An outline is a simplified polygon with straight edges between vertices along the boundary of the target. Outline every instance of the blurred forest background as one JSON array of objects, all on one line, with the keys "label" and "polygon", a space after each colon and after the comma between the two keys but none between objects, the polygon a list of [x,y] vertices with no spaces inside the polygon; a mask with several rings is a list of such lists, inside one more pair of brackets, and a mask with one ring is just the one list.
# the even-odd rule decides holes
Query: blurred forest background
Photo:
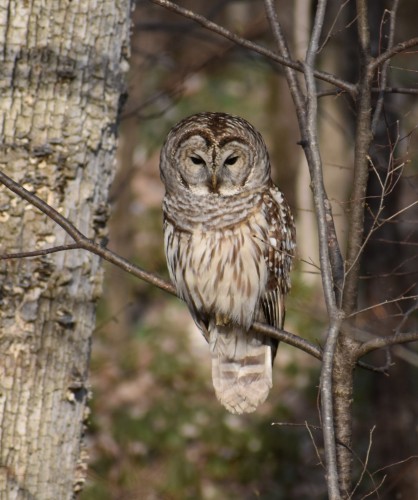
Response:
[{"label": "blurred forest background", "polygon": [[[326,498],[325,473],[319,458],[322,445],[318,422],[317,398],[320,362],[287,345],[280,345],[274,368],[274,387],[266,403],[253,415],[231,416],[217,402],[212,388],[209,351],[182,302],[109,265],[93,343],[91,371],[91,414],[86,437],[91,467],[82,500],[179,499],[314,499]],[[168,279],[163,250],[161,201],[164,194],[158,171],[159,150],[170,127],[183,117],[201,111],[221,111],[243,116],[258,128],[267,142],[273,165],[273,177],[289,201],[297,218],[298,254],[292,291],[287,303],[286,329],[320,344],[323,338],[325,315],[318,270],[317,243],[307,169],[297,142],[300,138],[290,95],[280,67],[150,2],[137,0],[133,14],[131,66],[120,130],[118,170],[111,197],[113,212],[110,223],[109,248],[139,265]],[[417,424],[418,406],[418,354],[410,347],[394,347],[390,377],[363,370],[357,372],[354,408],[355,467],[360,475],[370,442],[370,430],[375,426],[367,470],[354,498],[361,498],[388,475],[378,494],[368,498],[418,498]],[[417,294],[418,215],[415,207],[374,233],[363,257],[362,309],[395,297]],[[395,176],[386,208],[390,214],[418,198],[417,95],[393,94],[387,97],[373,153],[376,171],[386,169],[393,142],[399,141],[398,163],[409,161]],[[350,193],[353,151],[353,107],[348,97],[331,95],[320,98],[321,149],[326,185],[333,207],[342,248],[346,237],[345,203]],[[353,33],[354,1],[330,1],[324,43],[319,56],[319,67],[355,82],[357,49]],[[181,1],[186,6],[248,39],[274,49],[262,1]],[[296,60],[304,57],[314,3],[308,0],[281,0],[278,11]],[[412,306],[407,300],[403,305],[382,304],[357,316],[359,335],[391,333],[401,320],[402,307]],[[418,88],[416,57],[403,53],[392,60],[389,85]],[[402,0],[399,6],[396,42],[417,34],[417,1]],[[386,23],[384,11],[394,2],[376,0],[368,2],[375,55]],[[371,208],[378,178],[371,175],[369,190]],[[384,365],[385,356],[381,353],[368,361]],[[402,461],[373,476],[374,470]]]}]

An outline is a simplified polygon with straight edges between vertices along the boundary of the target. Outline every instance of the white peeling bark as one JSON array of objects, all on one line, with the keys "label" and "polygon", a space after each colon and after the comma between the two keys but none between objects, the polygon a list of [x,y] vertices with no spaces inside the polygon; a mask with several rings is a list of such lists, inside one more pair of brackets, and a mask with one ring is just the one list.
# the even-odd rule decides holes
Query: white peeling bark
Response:
[{"label": "white peeling bark", "polygon": [[[107,194],[115,166],[116,124],[128,55],[130,0],[0,0],[0,168],[57,209],[91,238],[103,238],[107,212]],[[74,250],[35,258],[0,262],[0,497],[10,500],[28,498],[51,500],[72,498],[82,483],[85,471],[85,454],[82,448],[83,421],[86,415],[87,375],[92,331],[95,324],[95,302],[101,292],[102,272],[99,258],[86,252]],[[44,215],[3,187],[0,187],[0,253],[40,249],[70,242],[64,232]]]}]

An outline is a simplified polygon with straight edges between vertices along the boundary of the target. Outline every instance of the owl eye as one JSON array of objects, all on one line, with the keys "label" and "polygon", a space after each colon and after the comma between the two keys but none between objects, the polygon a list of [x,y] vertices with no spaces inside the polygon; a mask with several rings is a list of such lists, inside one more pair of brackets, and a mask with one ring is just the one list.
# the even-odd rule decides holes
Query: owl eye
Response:
[{"label": "owl eye", "polygon": [[231,166],[235,164],[238,159],[238,156],[232,156],[228,158],[224,161],[225,166],[226,165]]},{"label": "owl eye", "polygon": [[193,164],[198,165],[204,165],[205,163],[203,159],[199,156],[190,156],[190,158]]}]

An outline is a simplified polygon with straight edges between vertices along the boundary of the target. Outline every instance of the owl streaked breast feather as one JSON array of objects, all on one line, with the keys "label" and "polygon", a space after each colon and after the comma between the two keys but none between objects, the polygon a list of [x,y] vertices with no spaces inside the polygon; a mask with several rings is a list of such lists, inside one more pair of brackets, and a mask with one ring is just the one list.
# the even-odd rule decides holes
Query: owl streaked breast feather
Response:
[{"label": "owl streaked breast feather", "polygon": [[262,138],[249,123],[240,118],[220,113],[203,113],[185,119],[172,129],[161,152],[161,177],[167,189],[163,205],[165,248],[170,276],[176,286],[179,296],[185,300],[195,321],[209,342],[212,355],[212,376],[217,397],[228,410],[234,413],[251,412],[265,400],[272,385],[272,366],[278,342],[250,330],[253,321],[264,321],[280,329],[284,324],[284,297],[290,287],[289,275],[294,251],[294,225],[288,206],[279,190],[271,182],[268,154]]}]

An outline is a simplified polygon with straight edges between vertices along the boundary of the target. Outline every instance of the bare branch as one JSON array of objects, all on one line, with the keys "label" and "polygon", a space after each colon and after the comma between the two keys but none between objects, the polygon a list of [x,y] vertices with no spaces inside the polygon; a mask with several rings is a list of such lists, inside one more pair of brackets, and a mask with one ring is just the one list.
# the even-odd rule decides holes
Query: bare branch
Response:
[{"label": "bare branch", "polygon": [[385,475],[377,486],[372,490],[361,498],[361,500],[363,500],[374,494],[378,493],[379,488],[380,489],[387,477],[386,475]]},{"label": "bare branch", "polygon": [[[399,4],[399,0],[393,0],[393,4],[392,8],[389,12],[390,18],[388,40],[388,44],[387,49],[389,50],[393,47],[395,30],[396,20],[396,16]],[[375,109],[373,118],[372,123],[372,131],[375,132],[378,124],[383,106],[385,93],[382,90],[379,94]],[[388,76],[388,69],[390,60],[388,58],[382,65],[380,72],[380,81],[379,85],[382,89],[386,87]],[[387,12],[385,9],[385,13]],[[383,18],[382,21],[383,24]]]},{"label": "bare branch", "polygon": [[[303,66],[300,62],[292,61],[280,56],[269,50],[259,45],[249,41],[237,35],[217,24],[209,20],[204,17],[167,0],[149,0],[153,3],[160,6],[177,13],[198,23],[205,28],[232,41],[237,44],[262,55],[285,66],[292,68],[303,73]],[[348,82],[344,81],[329,73],[320,71],[314,71],[314,76],[319,79],[327,82],[343,90],[352,95],[356,94],[356,87]]]},{"label": "bare branch", "polygon": [[380,225],[389,221],[395,218],[406,211],[415,206],[418,204],[418,200],[414,200],[416,201],[412,202],[408,205],[399,210],[395,213],[381,221]]},{"label": "bare branch", "polygon": [[334,356],[343,316],[337,309],[336,301],[333,286],[333,278],[328,245],[329,237],[326,206],[327,199],[323,182],[322,171],[322,166],[317,135],[317,107],[316,88],[314,78],[314,67],[324,20],[326,5],[326,0],[318,0],[313,30],[306,55],[304,69],[307,92],[307,112],[306,135],[307,143],[304,150],[309,149],[309,156],[315,209],[318,223],[320,260],[322,275],[322,282],[330,323],[323,355],[323,362],[321,372],[321,409],[327,476],[328,495],[331,500],[339,500],[340,496],[334,421],[333,395],[332,382]]},{"label": "bare branch", "polygon": [[418,95],[418,89],[416,88],[393,87],[392,87],[387,87],[383,89],[376,88],[372,88],[372,92],[375,93],[379,92],[390,93],[408,94],[411,95]]},{"label": "bare branch", "polygon": [[[285,70],[285,74],[295,107],[302,138],[301,144],[303,145],[314,186],[314,198],[315,196],[315,185],[319,189],[317,198],[318,204],[316,213],[319,214],[320,207],[324,207],[325,212],[322,216],[322,220],[326,221],[327,229],[326,241],[330,250],[331,265],[332,277],[334,285],[334,292],[336,292],[339,301],[339,296],[342,289],[342,285],[344,274],[341,253],[338,243],[330,204],[327,198],[323,184],[322,177],[322,170],[321,161],[318,155],[319,148],[316,137],[314,144],[311,140],[312,131],[316,126],[316,108],[314,111],[315,116],[313,121],[308,125],[306,110],[306,100],[297,78],[295,70],[287,67]],[[267,14],[276,43],[279,54],[288,59],[292,58],[281,26],[273,0],[265,0],[265,6]],[[316,93],[314,82],[311,88],[313,100],[317,106],[315,95]],[[314,75],[314,66],[312,66],[312,71]]]},{"label": "bare branch", "polygon": [[400,465],[412,460],[418,459],[418,455],[413,455],[403,460],[401,460],[383,467],[373,472],[373,475],[388,469],[395,466]]},{"label": "bare branch", "polygon": [[[295,107],[301,130],[306,126],[305,98],[296,75],[296,70],[286,66],[284,71]],[[283,57],[290,60],[292,58],[281,26],[273,0],[265,0],[265,7],[268,19],[276,42],[278,53]]]},{"label": "bare branch", "polygon": [[[416,300],[414,304],[404,313],[403,317],[395,331],[396,334],[399,334],[401,330],[405,325],[412,313],[418,310],[418,300]],[[418,299],[418,296],[414,298]]]},{"label": "bare branch", "polygon": [[376,373],[380,373],[384,375],[388,376],[388,371],[390,367],[392,364],[390,354],[384,366],[374,366],[364,362],[357,360],[356,365],[364,369],[375,372]]},{"label": "bare branch", "polygon": [[[373,94],[378,93],[390,93],[397,94],[414,95],[418,95],[418,88],[394,87],[390,87],[380,88],[374,87],[370,90]],[[346,93],[341,90],[337,89],[329,90],[325,90],[317,92],[317,97],[319,98],[331,96],[337,97]]]},{"label": "bare branch", "polygon": [[305,339],[284,330],[279,330],[269,325],[257,322],[254,322],[252,328],[257,331],[264,334],[298,348],[320,360],[322,359],[322,354],[321,349]]},{"label": "bare branch", "polygon": [[[306,134],[306,143],[301,144],[305,150],[310,150],[307,154],[311,173],[314,203],[315,209],[317,216],[320,250],[320,262],[326,306],[330,317],[336,308],[336,303],[333,291],[333,286],[332,271],[330,262],[328,242],[329,236],[328,230],[326,205],[328,201],[324,185],[322,173],[322,162],[319,151],[319,146],[317,134],[317,109],[316,88],[313,76],[313,69],[315,62],[315,57],[318,47],[320,32],[322,28],[323,18],[326,2],[325,0],[318,2],[317,13],[318,19],[315,19],[314,30],[307,52],[305,64],[305,76],[307,91],[307,118],[305,130],[302,131]],[[316,22],[320,23],[319,29]]]},{"label": "bare branch", "polygon": [[335,16],[330,28],[329,27],[328,33],[318,50],[318,53],[322,52],[322,51],[332,37],[334,28],[336,25],[341,13],[349,2],[349,0],[345,0],[340,6],[338,11]]},{"label": "bare branch", "polygon": [[311,430],[309,425],[306,420],[305,422],[305,426],[309,434],[317,457],[320,465],[325,469],[325,465],[324,464],[317,446]]},{"label": "bare branch", "polygon": [[372,138],[371,127],[371,84],[373,72],[370,68],[370,37],[367,10],[367,2],[363,0],[357,0],[358,22],[358,35],[360,47],[360,75],[358,87],[359,91],[356,103],[357,110],[356,123],[354,170],[353,190],[350,201],[350,213],[348,234],[350,234],[346,255],[346,268],[350,270],[346,274],[344,287],[343,308],[347,315],[351,314],[355,308],[357,301],[359,269],[359,256],[363,239],[364,223],[364,208],[368,176],[368,154]]},{"label": "bare branch", "polygon": [[415,205],[418,201],[411,204],[388,218],[383,220],[379,220],[380,216],[383,212],[385,208],[384,204],[387,196],[392,192],[400,178],[400,175],[391,185],[393,174],[398,170],[402,170],[404,166],[404,162],[394,168],[391,168],[394,162],[393,159],[393,152],[395,149],[399,139],[398,137],[394,146],[392,149],[388,163],[389,165],[384,182],[381,179],[374,165],[371,157],[367,154],[367,159],[371,166],[377,178],[381,188],[381,193],[379,197],[379,205],[376,212],[373,216],[373,220],[367,235],[364,238],[358,250],[357,255],[346,269],[346,273],[349,274],[354,266],[356,266],[367,244],[375,231],[381,227],[386,222]]},{"label": "bare branch", "polygon": [[14,181],[0,170],[0,182],[13,192],[33,205],[44,213],[64,229],[67,234],[79,245],[80,249],[85,249],[97,255],[114,264],[137,277],[146,281],[170,293],[176,295],[175,290],[173,285],[154,275],[141,269],[104,247],[96,243],[81,233],[69,220],[64,217],[56,210],[34,194],[29,192],[25,188]]},{"label": "bare branch", "polygon": [[391,336],[385,337],[377,337],[371,340],[364,343],[357,349],[356,354],[357,359],[375,350],[397,344],[401,344],[418,341],[418,331],[413,331],[411,332],[398,333]]},{"label": "bare branch", "polygon": [[[364,463],[362,463],[362,471],[360,476],[356,484],[351,493],[349,498],[351,499],[356,491],[360,485],[366,472],[369,472],[367,471],[368,461],[369,463],[370,453],[371,449],[373,440],[373,433],[376,427],[375,424],[370,431],[369,436],[369,442],[367,450],[366,457]],[[370,472],[369,475],[370,476],[371,476]]]},{"label": "bare branch", "polygon": [[0,254],[0,260],[8,260],[25,258],[41,256],[63,251],[83,248],[79,244],[75,243],[74,244],[62,245],[54,247],[25,252],[9,253],[4,254]]},{"label": "bare branch", "polygon": [[409,349],[400,345],[396,345],[391,348],[393,353],[397,358],[401,359],[406,362],[415,367],[418,367],[418,353],[415,352],[411,349]]},{"label": "bare branch", "polygon": [[373,71],[375,70],[386,61],[390,59],[394,56],[402,52],[407,49],[418,45],[418,36],[397,44],[383,53],[379,56],[373,59],[370,64],[370,70]]},{"label": "bare branch", "polygon": [[[48,249],[31,251],[18,254],[7,254],[0,256],[0,260],[16,258],[31,257],[75,248],[87,250],[93,253],[133,275],[173,295],[176,295],[176,291],[173,285],[167,282],[161,278],[136,266],[105,247],[88,238],[79,231],[72,223],[53,208],[34,194],[29,192],[23,187],[14,181],[0,170],[0,182],[12,191],[24,199],[44,213],[65,230],[67,234],[73,238],[76,243]],[[256,322],[252,327],[256,331],[277,339],[302,350],[318,359],[322,358],[321,350],[315,345],[303,338],[286,331],[276,329],[271,326]]]},{"label": "bare branch", "polygon": [[352,317],[370,310],[392,303],[396,303],[405,300],[410,300],[418,298],[418,296],[416,295],[411,295],[409,296],[399,296],[393,299],[389,299],[373,305],[354,312],[349,316],[347,317]]}]

